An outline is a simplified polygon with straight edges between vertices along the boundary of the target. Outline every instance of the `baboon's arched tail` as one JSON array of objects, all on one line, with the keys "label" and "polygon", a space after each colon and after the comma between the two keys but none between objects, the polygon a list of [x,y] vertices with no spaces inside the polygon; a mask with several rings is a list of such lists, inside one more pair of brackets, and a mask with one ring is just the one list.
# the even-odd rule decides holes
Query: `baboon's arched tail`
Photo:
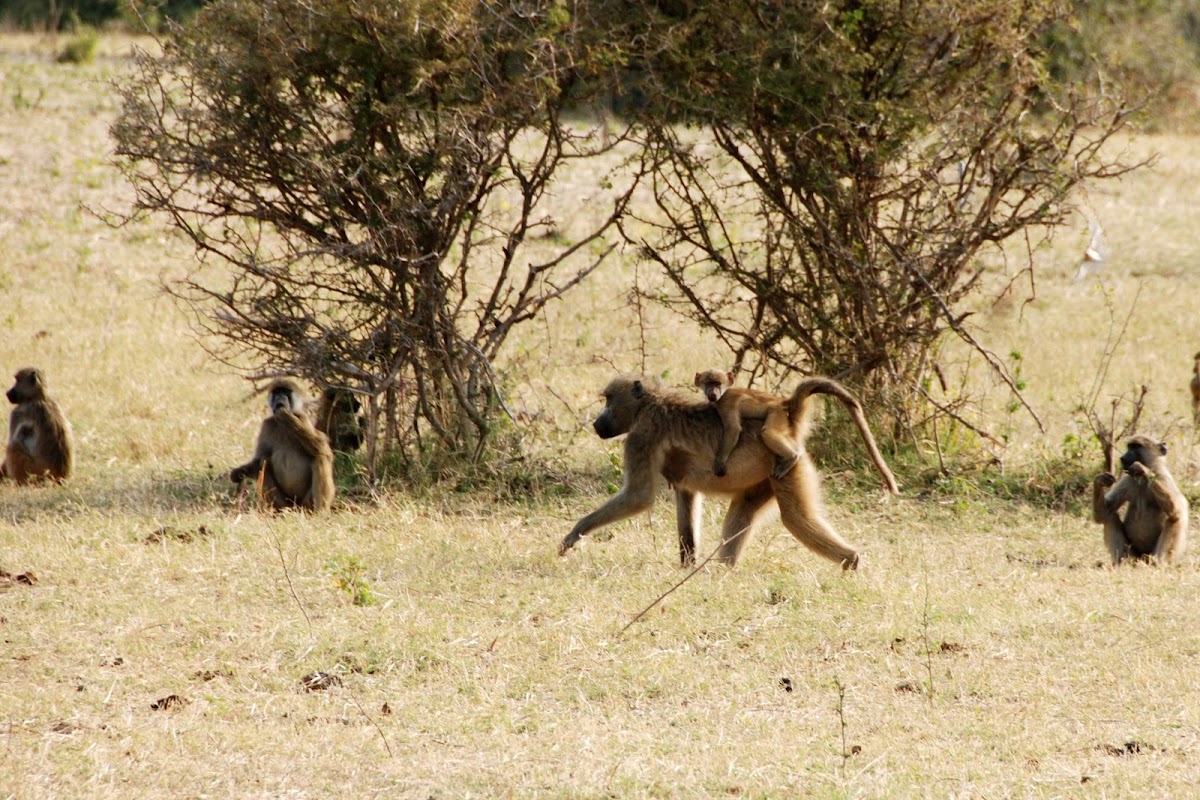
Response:
[{"label": "baboon's arched tail", "polygon": [[801,420],[802,426],[810,411],[809,398],[815,394],[826,394],[836,397],[845,405],[856,425],[874,463],[884,480],[890,493],[899,495],[899,487],[893,474],[881,455],[871,432],[859,401],[847,388],[835,380],[822,377],[804,379],[797,387],[789,401],[789,410],[792,418]]}]

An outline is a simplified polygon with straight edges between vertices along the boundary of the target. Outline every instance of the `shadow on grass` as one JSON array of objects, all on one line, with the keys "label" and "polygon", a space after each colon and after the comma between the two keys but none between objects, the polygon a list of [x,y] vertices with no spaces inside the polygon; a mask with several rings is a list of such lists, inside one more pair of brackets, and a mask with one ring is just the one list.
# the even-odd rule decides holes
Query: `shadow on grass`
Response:
[{"label": "shadow on grass", "polygon": [[238,504],[237,487],[229,481],[228,473],[199,472],[179,470],[167,473],[136,475],[111,473],[100,477],[74,478],[61,485],[43,484],[19,487],[11,483],[0,483],[0,518],[14,523],[48,518],[71,518],[87,515],[117,513],[136,516],[170,513],[223,512],[235,510]]},{"label": "shadow on grass", "polygon": [[[20,487],[8,482],[0,482],[0,519],[15,524],[46,519],[69,519],[92,515],[121,515],[137,517],[176,514],[220,514],[255,513],[259,510],[252,481],[239,486],[230,481],[228,472],[210,469],[134,473],[113,471],[99,475],[77,476],[61,485],[46,483]],[[338,492],[334,510],[354,510],[374,506],[378,497],[405,496],[442,503],[456,496],[478,502],[527,507],[554,503],[566,497],[616,491],[620,478],[609,469],[598,475],[579,471],[554,470],[525,464],[516,469],[456,473],[410,482],[397,475],[385,477],[376,493],[372,492],[361,472],[342,471],[337,475]]]}]

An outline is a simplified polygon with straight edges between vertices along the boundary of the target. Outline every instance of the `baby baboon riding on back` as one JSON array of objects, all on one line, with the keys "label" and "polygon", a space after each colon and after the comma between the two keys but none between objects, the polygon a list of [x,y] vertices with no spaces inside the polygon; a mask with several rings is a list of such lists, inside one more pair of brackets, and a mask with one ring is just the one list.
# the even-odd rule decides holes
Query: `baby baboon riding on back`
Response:
[{"label": "baby baboon riding on back", "polygon": [[778,458],[771,476],[778,479],[787,474],[797,462],[799,454],[789,417],[787,401],[783,398],[753,389],[733,387],[734,373],[711,369],[695,375],[694,384],[701,389],[708,401],[714,404],[720,416],[723,429],[713,468],[717,477],[726,475],[726,463],[740,436],[744,420],[763,420],[760,436],[763,442]]}]

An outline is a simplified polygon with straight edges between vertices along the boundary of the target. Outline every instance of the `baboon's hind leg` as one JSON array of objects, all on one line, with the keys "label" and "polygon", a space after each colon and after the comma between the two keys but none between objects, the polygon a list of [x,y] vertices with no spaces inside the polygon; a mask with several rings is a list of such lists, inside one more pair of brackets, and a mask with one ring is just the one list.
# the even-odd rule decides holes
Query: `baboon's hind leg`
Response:
[{"label": "baboon's hind leg", "polygon": [[781,479],[794,468],[800,457],[800,450],[793,431],[789,423],[789,417],[785,409],[769,412],[764,422],[761,435],[763,443],[776,457],[776,463],[772,473],[772,478]]},{"label": "baboon's hind leg", "polygon": [[824,517],[824,509],[820,494],[819,477],[809,458],[802,455],[793,469],[784,479],[771,481],[780,509],[781,520],[786,528],[804,545],[819,555],[841,564],[844,569],[857,569],[859,559],[857,551],[837,533]]}]

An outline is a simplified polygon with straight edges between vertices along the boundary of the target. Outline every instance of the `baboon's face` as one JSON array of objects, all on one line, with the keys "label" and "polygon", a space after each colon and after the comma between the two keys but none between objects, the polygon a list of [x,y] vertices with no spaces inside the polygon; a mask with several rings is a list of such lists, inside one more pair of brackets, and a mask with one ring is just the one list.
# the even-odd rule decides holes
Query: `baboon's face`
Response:
[{"label": "baboon's face", "polygon": [[603,439],[609,439],[626,433],[631,429],[638,412],[642,405],[645,394],[644,386],[640,380],[625,378],[616,378],[604,389],[605,406],[593,424],[596,433]]},{"label": "baboon's face", "polygon": [[287,410],[297,415],[301,413],[303,404],[303,396],[298,386],[292,381],[281,379],[273,382],[268,389],[268,411],[273,414],[281,409]]},{"label": "baboon's face", "polygon": [[39,370],[33,369],[22,369],[16,373],[14,386],[6,392],[6,397],[14,404],[44,399],[44,381]]},{"label": "baboon's face", "polygon": [[1140,463],[1147,468],[1153,470],[1168,450],[1165,443],[1156,442],[1148,437],[1142,436],[1135,436],[1128,441],[1126,451],[1119,460],[1126,471],[1135,463]]},{"label": "baboon's face", "polygon": [[732,373],[727,374],[716,370],[710,370],[696,374],[694,380],[695,385],[700,388],[708,401],[714,403],[718,401],[732,383]]}]

